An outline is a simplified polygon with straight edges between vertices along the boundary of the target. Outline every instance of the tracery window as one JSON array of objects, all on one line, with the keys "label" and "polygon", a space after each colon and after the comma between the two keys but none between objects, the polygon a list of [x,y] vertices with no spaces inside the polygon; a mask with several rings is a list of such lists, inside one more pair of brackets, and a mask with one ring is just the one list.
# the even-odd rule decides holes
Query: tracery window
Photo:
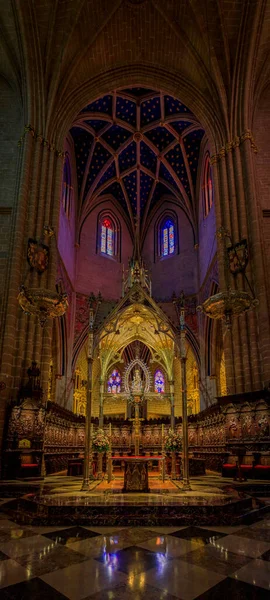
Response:
[{"label": "tracery window", "polygon": [[170,210],[166,210],[157,220],[155,226],[155,260],[161,260],[166,259],[179,253],[178,221],[177,215],[174,211]]},{"label": "tracery window", "polygon": [[103,254],[107,254],[109,256],[113,256],[114,254],[114,244],[115,230],[114,225],[112,221],[109,217],[106,217],[102,220],[101,225],[101,238],[100,243],[101,251]]},{"label": "tracery window", "polygon": [[120,393],[121,391],[121,382],[122,382],[120,373],[117,370],[113,370],[108,380],[107,387],[107,391],[110,393]]},{"label": "tracery window", "polygon": [[204,217],[205,219],[208,215],[212,206],[213,202],[213,185],[212,172],[209,155],[207,154],[205,161],[204,171],[203,184],[203,193],[204,213]]},{"label": "tracery window", "polygon": [[164,257],[175,253],[175,227],[173,222],[171,219],[167,219],[163,225],[161,229],[161,255]]},{"label": "tracery window", "polygon": [[65,161],[63,171],[63,175],[62,196],[62,202],[65,213],[68,218],[70,216],[71,204],[71,194],[72,190],[71,181],[71,173],[69,160],[67,155],[66,154]]},{"label": "tracery window", "polygon": [[120,224],[114,214],[109,211],[104,211],[98,215],[97,232],[97,252],[105,256],[118,260],[120,260]]},{"label": "tracery window", "polygon": [[164,393],[165,389],[165,381],[164,376],[161,370],[157,370],[155,374],[154,381],[154,388],[156,393]]}]

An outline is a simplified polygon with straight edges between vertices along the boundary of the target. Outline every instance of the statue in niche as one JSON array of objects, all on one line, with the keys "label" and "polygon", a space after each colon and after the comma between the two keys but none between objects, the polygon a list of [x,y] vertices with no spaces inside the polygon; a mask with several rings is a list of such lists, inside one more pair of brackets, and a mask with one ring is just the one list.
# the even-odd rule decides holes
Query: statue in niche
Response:
[{"label": "statue in niche", "polygon": [[189,433],[189,442],[191,445],[195,445],[195,431],[192,429],[190,429],[188,433]]},{"label": "statue in niche", "polygon": [[141,394],[143,390],[143,384],[140,373],[140,369],[136,367],[132,381],[131,387],[133,394],[137,394],[135,393]]},{"label": "statue in niche", "polygon": [[229,437],[234,438],[236,438],[238,434],[238,426],[237,421],[235,416],[233,416],[230,421],[229,424],[228,430],[229,432]]},{"label": "statue in niche", "polygon": [[269,426],[268,419],[266,415],[267,414],[263,414],[258,421],[258,429],[259,435],[264,437],[269,435]]},{"label": "statue in niche", "polygon": [[242,432],[244,437],[250,436],[252,432],[252,419],[251,415],[246,415],[243,420],[242,427]]}]

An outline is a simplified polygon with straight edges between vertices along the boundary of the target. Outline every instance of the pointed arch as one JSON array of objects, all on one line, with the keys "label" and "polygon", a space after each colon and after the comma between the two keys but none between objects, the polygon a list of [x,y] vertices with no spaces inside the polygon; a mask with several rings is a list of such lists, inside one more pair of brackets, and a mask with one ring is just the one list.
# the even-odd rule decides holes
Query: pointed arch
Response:
[{"label": "pointed arch", "polygon": [[204,220],[210,212],[211,208],[213,204],[214,193],[213,186],[213,178],[209,152],[207,152],[205,156],[204,162],[203,173],[202,192],[203,210],[203,214]]},{"label": "pointed arch", "polygon": [[98,253],[109,258],[115,259],[119,261],[121,260],[120,251],[121,233],[120,222],[111,210],[105,210],[100,212],[98,216],[97,233],[97,243],[96,241],[97,253]]},{"label": "pointed arch", "polygon": [[69,219],[71,211],[72,193],[72,189],[71,170],[69,156],[66,152],[65,159],[63,168],[62,191],[62,203],[65,215]]},{"label": "pointed arch", "polygon": [[167,210],[160,216],[156,223],[155,230],[155,257],[159,260],[172,256],[179,253],[178,232],[178,221],[177,216],[175,212],[171,210]]}]

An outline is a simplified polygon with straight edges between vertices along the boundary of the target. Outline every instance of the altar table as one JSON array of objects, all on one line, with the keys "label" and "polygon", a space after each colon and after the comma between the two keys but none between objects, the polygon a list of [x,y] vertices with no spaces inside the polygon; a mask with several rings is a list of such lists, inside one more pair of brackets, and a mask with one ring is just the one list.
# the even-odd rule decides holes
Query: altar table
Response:
[{"label": "altar table", "polygon": [[136,492],[149,492],[148,477],[148,464],[155,460],[160,461],[160,477],[164,483],[165,479],[165,456],[112,456],[108,458],[108,482],[110,482],[112,478],[112,464],[114,460],[123,461],[125,466],[124,475],[124,485],[123,492],[127,492],[131,491]]}]

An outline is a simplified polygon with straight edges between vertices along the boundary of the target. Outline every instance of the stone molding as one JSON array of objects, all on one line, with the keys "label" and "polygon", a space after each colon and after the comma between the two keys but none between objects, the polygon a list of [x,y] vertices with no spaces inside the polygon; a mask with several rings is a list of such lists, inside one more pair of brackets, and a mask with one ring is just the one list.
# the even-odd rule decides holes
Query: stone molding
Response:
[{"label": "stone molding", "polygon": [[54,152],[57,157],[65,158],[65,152],[57,149],[54,144],[45,138],[42,134],[37,132],[33,126],[29,124],[24,127],[24,131],[18,142],[18,146],[21,147],[24,141],[26,134],[31,134],[33,138],[37,141],[39,141],[42,146],[47,147],[50,151]]},{"label": "stone molding", "polygon": [[256,153],[258,152],[258,148],[255,143],[254,138],[250,130],[247,130],[239,136],[237,136],[232,140],[228,142],[220,148],[219,152],[211,156],[210,161],[211,165],[213,165],[220,161],[226,155],[247,140],[250,140],[252,150]]}]

